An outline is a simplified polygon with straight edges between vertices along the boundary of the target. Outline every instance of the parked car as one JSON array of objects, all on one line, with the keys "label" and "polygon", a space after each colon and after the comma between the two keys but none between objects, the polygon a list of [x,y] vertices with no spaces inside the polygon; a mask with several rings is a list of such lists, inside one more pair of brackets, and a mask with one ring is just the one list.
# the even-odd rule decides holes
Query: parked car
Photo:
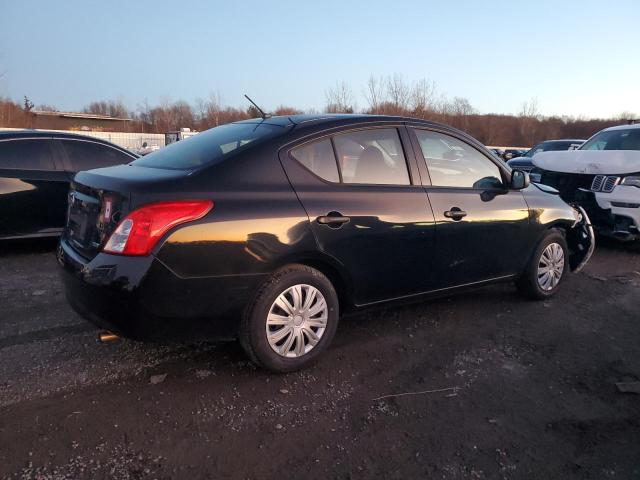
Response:
[{"label": "parked car", "polygon": [[533,158],[533,162],[540,173],[542,182],[559,190],[561,197],[570,202],[577,202],[587,210],[598,230],[601,234],[631,241],[640,239],[640,123],[607,128],[595,134],[577,150],[562,152],[546,152],[538,154]]},{"label": "parked car", "polygon": [[521,149],[505,149],[503,154],[503,158],[505,161],[509,161],[513,158],[519,157],[525,153],[525,151]]},{"label": "parked car", "polygon": [[546,151],[552,151],[575,150],[586,141],[581,139],[559,139],[557,140],[547,140],[537,144],[521,156],[513,158],[507,162],[510,167],[516,169],[530,172],[531,181],[535,182],[539,182],[540,178],[539,174],[535,172],[531,173],[534,166],[532,162],[532,159],[535,154]]},{"label": "parked car", "polygon": [[55,132],[28,130],[0,131],[0,240],[17,238],[32,237],[58,236],[64,228],[70,182],[77,171],[128,163],[137,158],[134,154],[111,143],[92,137]]},{"label": "parked car", "polygon": [[280,373],[308,366],[330,345],[342,312],[378,305],[419,300],[496,282],[515,281],[521,292],[539,300],[553,295],[569,270],[579,270],[588,259],[594,244],[587,216],[542,186],[529,185],[526,173],[511,170],[474,139],[450,127],[413,119],[383,116],[339,115],[277,117],[244,121],[214,128],[125,165],[82,172],[74,177],[68,225],[57,249],[68,300],[76,311],[102,328],[132,338],[238,337],[249,356],[259,365]]}]

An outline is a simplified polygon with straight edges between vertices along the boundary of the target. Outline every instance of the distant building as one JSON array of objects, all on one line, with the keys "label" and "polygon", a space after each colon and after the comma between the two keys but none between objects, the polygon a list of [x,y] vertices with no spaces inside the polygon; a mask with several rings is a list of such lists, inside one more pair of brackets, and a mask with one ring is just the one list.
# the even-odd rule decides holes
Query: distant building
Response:
[{"label": "distant building", "polygon": [[91,131],[102,131],[107,132],[122,131],[128,131],[130,122],[133,120],[129,118],[117,118],[103,115],[68,112],[62,112],[30,110],[30,128],[37,129],[67,130],[88,132]]}]

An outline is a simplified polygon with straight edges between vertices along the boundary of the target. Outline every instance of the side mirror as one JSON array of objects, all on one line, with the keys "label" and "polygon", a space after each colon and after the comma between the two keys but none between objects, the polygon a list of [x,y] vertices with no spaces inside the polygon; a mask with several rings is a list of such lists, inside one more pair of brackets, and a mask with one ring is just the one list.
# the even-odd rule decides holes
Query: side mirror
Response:
[{"label": "side mirror", "polygon": [[530,178],[528,173],[520,170],[513,170],[511,177],[511,189],[516,190],[520,190],[525,188],[530,185]]}]

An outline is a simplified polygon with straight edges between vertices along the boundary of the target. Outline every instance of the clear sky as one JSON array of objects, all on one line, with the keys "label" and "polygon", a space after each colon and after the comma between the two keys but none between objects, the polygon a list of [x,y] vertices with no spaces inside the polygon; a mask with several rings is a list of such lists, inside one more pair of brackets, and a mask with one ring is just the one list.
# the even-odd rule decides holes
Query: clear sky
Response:
[{"label": "clear sky", "polygon": [[25,93],[37,104],[52,104],[63,110],[77,110],[93,100],[122,99],[132,110],[146,98],[152,105],[164,98],[191,101],[218,91],[225,105],[242,106],[245,91],[268,110],[282,104],[303,108],[323,109],[326,89],[340,80],[350,84],[361,108],[367,105],[362,94],[369,76],[401,74],[409,83],[424,78],[435,81],[439,91],[447,95],[467,97],[480,112],[517,113],[523,102],[535,96],[542,114],[612,116],[628,110],[640,115],[640,0],[564,0],[334,1],[277,1],[182,1],[0,0],[0,95],[20,99]]}]

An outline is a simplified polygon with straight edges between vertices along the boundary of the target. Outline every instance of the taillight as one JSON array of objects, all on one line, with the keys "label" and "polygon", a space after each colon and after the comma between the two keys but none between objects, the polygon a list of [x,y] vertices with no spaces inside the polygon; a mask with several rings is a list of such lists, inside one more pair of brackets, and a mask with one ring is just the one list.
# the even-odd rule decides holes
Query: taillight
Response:
[{"label": "taillight", "polygon": [[149,204],[132,211],[126,218],[122,220],[107,242],[103,250],[108,253],[132,256],[143,256],[148,255],[162,236],[169,230],[177,225],[203,218],[213,207],[213,202],[208,200],[195,200],[193,201],[184,201],[164,202]]}]

